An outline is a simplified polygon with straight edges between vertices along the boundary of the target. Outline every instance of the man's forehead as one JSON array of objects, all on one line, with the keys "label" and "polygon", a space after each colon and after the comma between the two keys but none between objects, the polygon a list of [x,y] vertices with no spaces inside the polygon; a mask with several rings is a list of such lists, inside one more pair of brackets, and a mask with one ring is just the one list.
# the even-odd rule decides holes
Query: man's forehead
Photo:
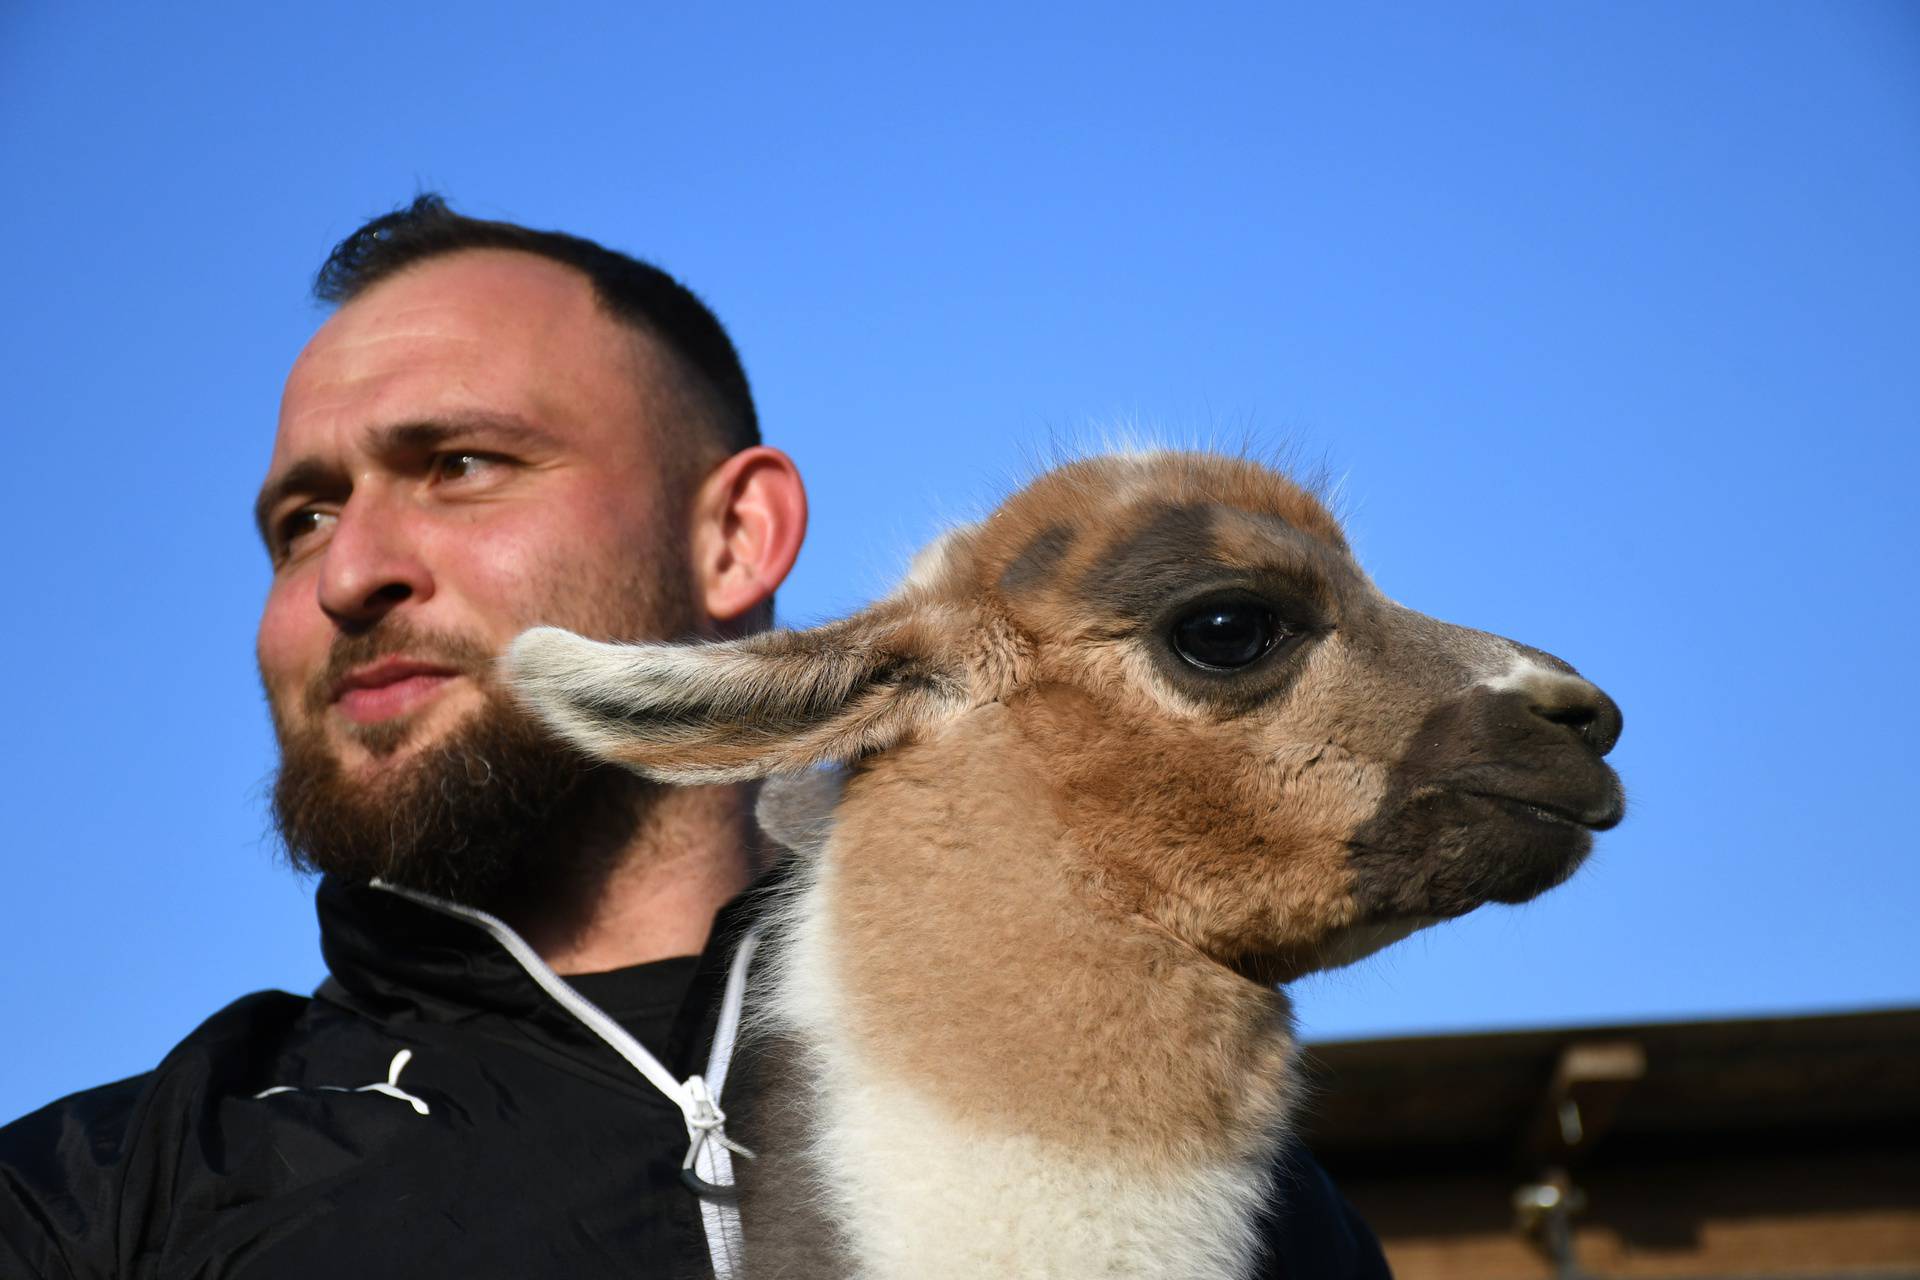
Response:
[{"label": "man's forehead", "polygon": [[600,306],[589,279],[572,268],[532,254],[499,250],[467,250],[419,262],[376,284],[343,305],[321,326],[295,363],[294,374],[351,372],[356,365],[377,361],[385,350],[415,346],[480,347],[512,354],[544,350],[549,354],[577,347],[583,339],[617,342],[621,328]]},{"label": "man's forehead", "polygon": [[323,324],[293,364],[283,397],[275,458],[326,444],[322,437],[392,419],[413,418],[460,409],[482,409],[538,416],[549,400],[583,401],[596,414],[632,408],[606,401],[632,396],[638,355],[631,331],[603,311],[586,276],[560,263],[517,251],[472,249],[412,265],[345,304]]}]

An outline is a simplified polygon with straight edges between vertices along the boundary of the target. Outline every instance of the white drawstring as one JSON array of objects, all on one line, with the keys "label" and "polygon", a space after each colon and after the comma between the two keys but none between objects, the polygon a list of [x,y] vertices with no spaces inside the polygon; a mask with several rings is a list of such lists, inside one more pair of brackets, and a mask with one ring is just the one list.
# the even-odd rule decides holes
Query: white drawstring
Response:
[{"label": "white drawstring", "polygon": [[399,1076],[412,1058],[412,1050],[402,1048],[392,1059],[387,1080],[359,1087],[355,1092],[372,1092],[395,1098],[410,1104],[417,1114],[425,1116],[430,1114],[429,1106],[425,1101],[403,1090],[398,1087]]},{"label": "white drawstring", "polygon": [[[402,1048],[391,1060],[388,1076],[385,1081],[355,1087],[322,1085],[312,1087],[318,1091],[345,1093],[377,1093],[407,1102],[418,1115],[430,1116],[430,1107],[424,1100],[399,1088],[398,1084],[399,1076],[411,1059],[413,1051]],[[302,1092],[301,1087],[281,1085],[264,1089],[252,1096],[257,1100],[282,1094]]]},{"label": "white drawstring", "polygon": [[725,1135],[725,1114],[717,1105],[730,1063],[743,1006],[747,971],[759,941],[759,930],[749,932],[739,944],[731,964],[706,1075],[693,1075],[681,1083],[631,1034],[554,972],[512,928],[492,914],[375,878],[372,886],[442,913],[464,919],[486,930],[542,989],[640,1072],[643,1077],[682,1110],[689,1134],[689,1148],[682,1167],[683,1180],[697,1192],[715,1280],[732,1280],[739,1265],[741,1248],[738,1209],[731,1196],[733,1181],[731,1152],[752,1159],[753,1153]]},{"label": "white drawstring", "polygon": [[696,1186],[704,1227],[717,1280],[730,1280],[741,1264],[741,1228],[737,1205],[729,1194],[734,1182],[731,1152],[753,1159],[753,1153],[729,1140],[724,1133],[725,1116],[717,1104],[727,1078],[742,1012],[748,971],[761,937],[757,928],[744,935],[733,956],[717,1022],[705,1078],[693,1076],[687,1085],[705,1096],[712,1115],[697,1125],[689,1118],[691,1144],[683,1170],[683,1181],[690,1170],[703,1186]]},{"label": "white drawstring", "polygon": [[683,1163],[683,1171],[694,1171],[698,1158],[709,1141],[716,1141],[728,1150],[748,1158],[755,1158],[753,1153],[727,1136],[724,1131],[726,1117],[712,1097],[702,1076],[696,1074],[689,1077],[684,1086],[692,1099],[692,1109],[687,1120],[693,1139]]}]

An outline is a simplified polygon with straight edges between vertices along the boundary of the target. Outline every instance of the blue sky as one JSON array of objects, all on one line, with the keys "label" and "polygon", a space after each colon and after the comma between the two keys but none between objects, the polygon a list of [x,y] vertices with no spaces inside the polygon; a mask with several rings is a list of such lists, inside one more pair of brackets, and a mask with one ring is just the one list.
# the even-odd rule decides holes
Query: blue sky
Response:
[{"label": "blue sky", "polygon": [[0,15],[0,227],[10,262],[0,325],[0,535],[7,549],[0,659],[12,676],[0,872],[0,1119],[75,1087],[143,1070],[209,1012],[245,991],[320,979],[309,886],[277,865],[262,804],[273,752],[250,653],[267,567],[247,525],[287,365],[322,316],[304,290],[329,245],[363,219],[431,187],[468,211],[570,229],[660,261],[695,285],[731,326],[753,376],[769,437],[799,458],[814,495],[814,531],[781,607],[791,622],[831,617],[883,590],[919,541],[990,502],[1047,442],[1132,424],[1173,437],[1292,445],[1341,476],[1352,538],[1388,594],[1431,613],[1526,640],[1574,661],[1624,705],[1631,816],[1573,883],[1527,908],[1485,911],[1296,991],[1310,1037],[1847,1008],[1920,999],[1920,852],[1908,816],[1916,752],[1905,687],[1915,648],[1915,428],[1920,425],[1920,18],[1909,4],[1215,5],[1176,19],[1165,6],[577,7],[463,6],[458,13],[376,6],[8,7]]}]

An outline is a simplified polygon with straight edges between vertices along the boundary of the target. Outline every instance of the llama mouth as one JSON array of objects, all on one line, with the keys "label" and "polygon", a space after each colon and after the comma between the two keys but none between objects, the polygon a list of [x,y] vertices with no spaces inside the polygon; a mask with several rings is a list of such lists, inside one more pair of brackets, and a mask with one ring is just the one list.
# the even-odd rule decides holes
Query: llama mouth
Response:
[{"label": "llama mouth", "polygon": [[1618,824],[1624,815],[1624,804],[1616,787],[1600,806],[1579,812],[1547,803],[1499,793],[1474,791],[1465,794],[1492,804],[1504,812],[1534,822],[1591,832],[1604,831]]}]

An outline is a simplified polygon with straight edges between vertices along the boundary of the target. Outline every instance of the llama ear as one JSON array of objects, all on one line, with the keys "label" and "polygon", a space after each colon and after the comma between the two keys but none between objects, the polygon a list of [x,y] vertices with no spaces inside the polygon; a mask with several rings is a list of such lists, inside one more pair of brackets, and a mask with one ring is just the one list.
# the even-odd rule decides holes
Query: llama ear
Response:
[{"label": "llama ear", "polygon": [[888,747],[916,730],[964,707],[968,695],[966,675],[929,620],[883,604],[846,620],[806,631],[778,631],[709,644],[608,644],[549,627],[532,629],[513,641],[504,661],[509,681],[525,703],[563,737],[594,757],[615,761],[662,781],[693,784],[748,780],[828,762],[844,763]]}]

